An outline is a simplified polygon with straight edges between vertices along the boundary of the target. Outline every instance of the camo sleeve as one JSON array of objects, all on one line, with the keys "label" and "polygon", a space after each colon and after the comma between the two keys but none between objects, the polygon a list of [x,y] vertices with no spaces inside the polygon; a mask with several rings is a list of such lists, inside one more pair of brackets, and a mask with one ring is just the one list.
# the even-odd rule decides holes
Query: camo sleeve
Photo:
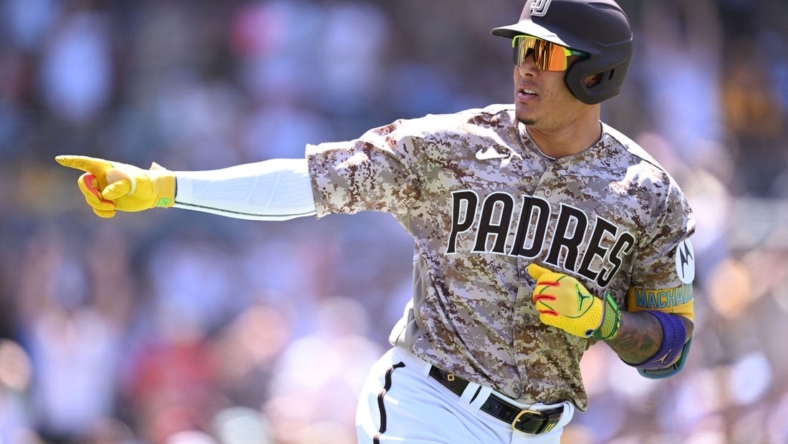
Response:
[{"label": "camo sleeve", "polygon": [[640,247],[633,267],[631,285],[627,297],[627,311],[654,310],[682,315],[694,320],[692,283],[695,275],[695,259],[690,240],[695,228],[694,216],[686,198],[672,179],[666,175],[665,190],[655,195],[666,195],[665,201],[657,203],[656,216],[647,235],[642,238]]},{"label": "camo sleeve", "polygon": [[408,207],[408,203],[419,196],[419,175],[415,168],[415,137],[408,134],[409,121],[399,120],[391,124],[370,130],[356,140],[307,146],[306,154],[318,218],[333,213],[350,214],[362,211],[379,211],[397,214],[405,212]]}]

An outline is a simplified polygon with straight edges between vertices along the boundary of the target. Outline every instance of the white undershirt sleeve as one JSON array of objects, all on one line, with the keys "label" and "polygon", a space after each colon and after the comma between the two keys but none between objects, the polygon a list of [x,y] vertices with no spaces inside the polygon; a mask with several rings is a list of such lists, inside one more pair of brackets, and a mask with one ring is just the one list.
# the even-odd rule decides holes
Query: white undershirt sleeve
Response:
[{"label": "white undershirt sleeve", "polygon": [[315,215],[316,211],[306,159],[273,159],[257,163],[241,165],[218,170],[193,172],[175,172],[177,188],[174,207],[211,213],[233,218],[257,220],[285,220],[306,216]]}]

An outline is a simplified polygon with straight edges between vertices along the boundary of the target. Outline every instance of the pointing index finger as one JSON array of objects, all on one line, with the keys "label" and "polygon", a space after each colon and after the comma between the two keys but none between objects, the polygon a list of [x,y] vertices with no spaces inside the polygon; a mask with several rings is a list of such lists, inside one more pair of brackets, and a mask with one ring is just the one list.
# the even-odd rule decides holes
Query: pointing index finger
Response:
[{"label": "pointing index finger", "polygon": [[60,165],[91,173],[98,176],[106,172],[106,170],[112,167],[110,163],[104,160],[85,156],[71,155],[63,155],[55,157],[55,159]]}]

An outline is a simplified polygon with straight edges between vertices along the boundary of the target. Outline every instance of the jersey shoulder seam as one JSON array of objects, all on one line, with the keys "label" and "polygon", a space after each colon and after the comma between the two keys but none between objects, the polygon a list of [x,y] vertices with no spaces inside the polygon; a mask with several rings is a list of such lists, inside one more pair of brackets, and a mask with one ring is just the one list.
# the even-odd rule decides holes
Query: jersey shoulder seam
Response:
[{"label": "jersey shoulder seam", "polygon": [[669,175],[666,169],[643,148],[627,136],[606,124],[603,124],[605,133],[614,139],[629,153],[647,162],[664,173]]}]

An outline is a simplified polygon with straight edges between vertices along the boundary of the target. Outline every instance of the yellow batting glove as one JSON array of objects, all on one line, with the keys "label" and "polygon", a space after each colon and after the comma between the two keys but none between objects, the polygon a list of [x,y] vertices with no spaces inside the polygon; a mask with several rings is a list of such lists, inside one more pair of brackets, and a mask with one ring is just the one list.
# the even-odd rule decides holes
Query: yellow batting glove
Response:
[{"label": "yellow batting glove", "polygon": [[527,269],[531,277],[537,281],[533,296],[534,301],[542,323],[561,329],[573,335],[587,338],[592,336],[596,339],[611,339],[615,337],[620,326],[621,313],[612,297],[608,294],[604,300],[590,294],[586,288],[574,278],[565,274],[553,272],[536,264],[530,264]]},{"label": "yellow batting glove", "polygon": [[58,164],[86,172],[78,180],[78,187],[93,210],[101,218],[112,218],[116,211],[135,212],[157,207],[170,207],[174,204],[175,192],[175,179],[174,174],[154,163],[149,171],[131,165],[83,156],[56,156]]}]

